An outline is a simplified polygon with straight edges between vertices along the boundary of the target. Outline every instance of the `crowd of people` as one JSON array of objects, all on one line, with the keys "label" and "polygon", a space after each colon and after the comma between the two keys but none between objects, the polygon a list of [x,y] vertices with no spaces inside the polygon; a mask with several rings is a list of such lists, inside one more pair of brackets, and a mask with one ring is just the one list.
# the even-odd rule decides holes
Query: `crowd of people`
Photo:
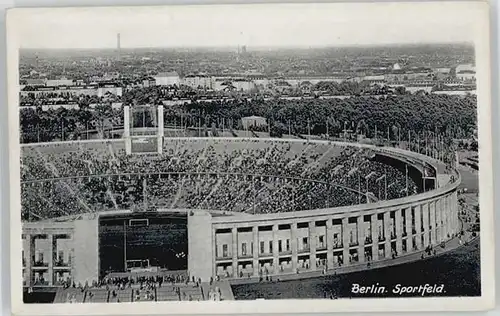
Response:
[{"label": "crowd of people", "polygon": [[[188,288],[198,288],[201,294],[201,279],[182,273],[178,274],[159,274],[147,276],[135,276],[131,275],[123,277],[107,276],[98,281],[84,284],[77,284],[69,281],[63,284],[63,290],[69,289],[74,291],[67,291],[66,300],[69,303],[77,301],[75,293],[81,293],[86,302],[93,302],[93,297],[99,292],[105,291],[109,293],[109,302],[120,302],[120,292],[132,293],[130,298],[135,302],[140,301],[154,301],[158,299],[157,289],[168,288],[168,293],[175,293],[179,300],[193,300],[193,296],[189,294]],[[220,301],[221,295],[220,290],[206,294],[212,299],[217,296]]]},{"label": "crowd of people", "polygon": [[273,213],[342,206],[375,201],[381,199],[393,199],[417,192],[417,185],[401,171],[374,160],[372,151],[367,149],[337,146],[325,143],[254,140],[226,140],[206,138],[202,139],[166,140],[163,154],[126,155],[119,142],[93,143],[87,147],[81,144],[71,144],[39,148],[35,146],[24,148],[21,159],[22,171],[22,216],[24,220],[36,220],[75,214],[116,209],[143,210],[147,208],[189,208],[254,213]]}]

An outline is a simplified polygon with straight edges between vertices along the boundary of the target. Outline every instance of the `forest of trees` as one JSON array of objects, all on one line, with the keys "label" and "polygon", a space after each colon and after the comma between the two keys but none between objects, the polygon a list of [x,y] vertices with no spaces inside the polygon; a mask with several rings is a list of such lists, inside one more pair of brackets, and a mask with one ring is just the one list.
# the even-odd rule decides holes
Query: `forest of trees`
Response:
[{"label": "forest of trees", "polygon": [[[477,100],[475,95],[461,96],[421,94],[404,94],[385,96],[360,96],[343,99],[311,99],[307,100],[257,99],[250,101],[246,99],[214,102],[193,102],[189,104],[166,106],[164,112],[165,126],[204,127],[234,129],[241,129],[241,118],[254,115],[266,118],[274,135],[287,134],[289,129],[294,134],[306,134],[319,135],[327,132],[331,135],[340,134],[344,129],[373,138],[377,129],[377,137],[385,137],[388,129],[391,135],[417,135],[427,132],[451,138],[473,138],[476,128],[476,108]],[[105,130],[122,127],[123,121],[123,109],[113,110],[109,104],[100,104],[93,109],[87,105],[75,110],[63,109],[42,111],[40,107],[34,108],[20,108],[22,142],[49,141],[59,139],[76,139],[91,130],[103,137],[107,137]],[[143,118],[144,125],[151,126],[154,120],[150,110]]]}]

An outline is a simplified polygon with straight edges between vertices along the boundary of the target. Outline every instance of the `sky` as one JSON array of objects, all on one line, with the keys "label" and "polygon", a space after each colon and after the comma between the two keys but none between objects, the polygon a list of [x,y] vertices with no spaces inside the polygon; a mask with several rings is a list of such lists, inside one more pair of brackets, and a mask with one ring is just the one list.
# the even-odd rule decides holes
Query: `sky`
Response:
[{"label": "sky", "polygon": [[221,5],[152,7],[92,8],[27,9],[13,10],[8,17],[8,32],[12,32],[21,48],[116,48],[117,33],[121,33],[121,44],[122,48],[147,47],[209,47],[245,45],[249,47],[306,47],[430,43],[473,42],[478,33],[477,18],[486,17],[482,3],[435,2],[431,3],[411,3],[289,4],[245,5]]}]

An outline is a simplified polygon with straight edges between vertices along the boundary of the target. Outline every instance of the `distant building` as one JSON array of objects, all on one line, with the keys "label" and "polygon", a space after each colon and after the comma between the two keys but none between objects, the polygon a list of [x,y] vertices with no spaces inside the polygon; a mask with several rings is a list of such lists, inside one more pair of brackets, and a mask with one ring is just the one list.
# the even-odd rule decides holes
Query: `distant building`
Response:
[{"label": "distant building", "polygon": [[51,79],[46,81],[46,86],[50,86],[54,87],[61,86],[71,86],[75,84],[74,80],[65,78],[61,78],[59,79]]},{"label": "distant building", "polygon": [[396,62],[393,66],[393,70],[401,70],[401,66],[397,63]]},{"label": "distant building", "polygon": [[475,80],[476,76],[476,72],[471,70],[466,70],[456,73],[456,78],[460,80],[465,81]]},{"label": "distant building", "polygon": [[443,68],[435,68],[434,71],[434,75],[437,80],[443,80],[447,78],[451,75],[451,68],[447,68],[441,67]]},{"label": "distant building", "polygon": [[472,64],[461,64],[457,66],[456,67],[455,72],[457,73],[465,71],[476,71],[475,66]]},{"label": "distant building", "polygon": [[244,78],[221,78],[214,79],[213,89],[217,91],[225,90],[226,91],[249,91],[256,88],[256,83],[252,80]]},{"label": "distant building", "polygon": [[202,89],[213,89],[213,81],[212,77],[205,75],[189,75],[187,76],[181,80],[181,84],[183,84],[192,88],[195,89],[201,88]]},{"label": "distant building", "polygon": [[384,83],[385,81],[385,76],[383,75],[375,75],[371,76],[365,76],[363,79],[363,81],[370,83],[374,83],[372,84],[379,83]]},{"label": "distant building", "polygon": [[309,82],[313,84],[316,84],[320,82],[333,82],[340,83],[344,81],[346,81],[346,77],[343,77],[334,75],[332,76],[300,76],[286,77],[279,79],[275,79],[277,80],[281,80],[286,81],[289,85],[294,86],[292,87],[298,86],[303,82]]},{"label": "distant building", "polygon": [[385,80],[388,82],[402,82],[410,80],[411,81],[422,80],[426,81],[427,80],[432,80],[434,75],[432,70],[427,68],[413,68],[409,69],[393,70],[392,72],[385,74]]},{"label": "distant building", "polygon": [[98,94],[98,89],[96,85],[79,85],[77,86],[67,86],[69,87],[61,86],[57,87],[35,86],[26,86],[22,88],[20,92],[20,96],[32,96],[36,97],[47,96],[55,96],[59,97],[70,96],[89,95],[90,96]]},{"label": "distant building", "polygon": [[160,73],[153,78],[156,80],[156,85],[165,86],[173,85],[177,85],[177,87],[180,83],[180,78],[177,72],[173,71],[175,72],[166,72]]},{"label": "distant building", "polygon": [[47,79],[43,78],[44,79],[25,79],[24,85],[25,84],[27,86],[46,86]]},{"label": "distant building", "polygon": [[455,72],[456,78],[459,80],[465,81],[470,80],[475,80],[476,76],[476,70],[474,65],[470,64],[461,64],[456,67]]},{"label": "distant building", "polygon": [[255,116],[251,116],[249,117],[243,117],[241,120],[243,129],[248,130],[246,129],[250,129],[250,127],[256,127],[267,126],[267,120],[263,117]]},{"label": "distant building", "polygon": [[451,68],[446,68],[442,67],[440,68],[436,68],[434,69],[435,73],[448,74],[450,74],[451,70]]},{"label": "distant building", "polygon": [[112,94],[118,96],[122,96],[123,91],[122,87],[115,83],[99,83],[97,91],[97,95],[98,97],[102,97],[108,94]]},{"label": "distant building", "polygon": [[145,88],[156,86],[156,79],[152,77],[147,77],[142,80],[142,87]]}]

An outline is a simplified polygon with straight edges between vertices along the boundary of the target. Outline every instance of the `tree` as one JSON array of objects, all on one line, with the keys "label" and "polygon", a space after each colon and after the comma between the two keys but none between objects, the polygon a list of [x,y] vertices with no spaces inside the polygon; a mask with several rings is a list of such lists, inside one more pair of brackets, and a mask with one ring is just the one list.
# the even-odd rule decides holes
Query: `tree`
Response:
[{"label": "tree", "polygon": [[112,116],[111,106],[108,104],[103,104],[101,103],[96,105],[93,112],[93,125],[96,127],[101,138],[105,138],[105,128],[108,126]]},{"label": "tree", "polygon": [[362,135],[366,135],[366,133],[368,130],[368,126],[365,121],[364,119],[363,119],[359,121],[356,128],[356,133]]},{"label": "tree", "polygon": [[392,125],[391,129],[392,131],[393,136],[394,134],[394,139],[397,140],[398,138],[399,129],[396,125]]}]

